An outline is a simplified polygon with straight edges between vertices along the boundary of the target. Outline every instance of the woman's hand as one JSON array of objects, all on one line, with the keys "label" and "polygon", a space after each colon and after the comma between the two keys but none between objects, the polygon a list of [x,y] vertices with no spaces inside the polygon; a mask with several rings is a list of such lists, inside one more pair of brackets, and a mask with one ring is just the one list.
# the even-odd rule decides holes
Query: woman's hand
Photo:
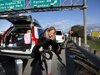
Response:
[{"label": "woman's hand", "polygon": [[41,52],[43,51],[43,47],[41,46],[39,49],[40,53]]},{"label": "woman's hand", "polygon": [[52,50],[52,46],[50,44],[49,49],[50,50]]}]

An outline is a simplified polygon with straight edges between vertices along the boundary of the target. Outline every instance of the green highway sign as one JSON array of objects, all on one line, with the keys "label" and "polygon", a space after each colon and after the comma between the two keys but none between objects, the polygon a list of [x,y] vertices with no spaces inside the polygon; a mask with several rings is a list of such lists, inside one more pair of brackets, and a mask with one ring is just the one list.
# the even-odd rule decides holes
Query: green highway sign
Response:
[{"label": "green highway sign", "polygon": [[50,7],[51,5],[56,6],[60,6],[60,0],[31,0],[31,8],[38,7]]},{"label": "green highway sign", "polygon": [[0,0],[0,12],[3,11],[17,10],[22,9],[28,8],[41,7],[50,7],[51,5],[56,6],[60,6],[60,1],[62,0]]},{"label": "green highway sign", "polygon": [[24,9],[24,0],[0,0],[0,11],[8,11],[12,9],[16,10],[20,9]]}]

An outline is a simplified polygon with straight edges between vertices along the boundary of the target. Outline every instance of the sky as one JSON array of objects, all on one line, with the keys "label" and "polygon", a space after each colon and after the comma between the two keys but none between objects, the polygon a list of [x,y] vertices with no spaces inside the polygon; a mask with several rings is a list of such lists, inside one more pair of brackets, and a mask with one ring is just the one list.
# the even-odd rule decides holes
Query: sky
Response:
[{"label": "sky", "polygon": [[[47,28],[49,26],[55,26],[56,28],[61,29],[65,32],[69,30],[70,30],[70,29],[73,25],[77,25],[78,24],[83,25],[83,11],[78,9],[73,9],[75,10],[69,10],[55,11],[40,12],[28,12],[27,14],[33,15],[31,16],[36,19],[37,19],[43,28]],[[87,5],[86,14],[86,24],[90,24],[88,25],[100,23],[100,0],[86,0]],[[10,23],[5,20],[1,20],[0,18],[0,31],[5,31],[9,26],[10,28],[11,23]]]}]

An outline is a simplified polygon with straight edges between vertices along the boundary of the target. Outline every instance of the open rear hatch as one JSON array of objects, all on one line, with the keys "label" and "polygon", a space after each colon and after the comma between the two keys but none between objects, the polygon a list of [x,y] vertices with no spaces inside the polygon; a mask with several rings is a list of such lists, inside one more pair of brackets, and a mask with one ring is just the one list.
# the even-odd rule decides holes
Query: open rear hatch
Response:
[{"label": "open rear hatch", "polygon": [[[1,50],[1,52],[3,52],[3,53],[8,53],[8,54],[30,54],[32,50],[32,47],[30,47],[29,49],[25,49],[24,46],[17,46],[17,44],[19,42],[19,44],[21,44],[21,41],[24,41],[20,39],[23,39],[23,35],[24,35],[27,29],[31,29],[31,23],[32,23],[32,19],[30,15],[26,16],[26,15],[9,15],[9,16],[2,16],[2,17],[0,17],[0,19],[5,19],[12,23],[12,27],[10,27],[11,28],[6,31],[6,33],[3,35],[3,37],[2,37],[1,41],[3,42],[3,45],[1,45],[0,50]],[[18,40],[20,40],[20,42],[18,41],[15,42],[15,39],[13,43],[11,42],[11,39],[14,39],[17,38]],[[30,50],[28,51],[28,50]],[[13,38],[12,38],[13,37]],[[23,45],[23,44],[22,45]]]},{"label": "open rear hatch", "polygon": [[0,16],[0,19],[5,19],[12,23],[14,25],[12,26],[19,27],[30,27],[30,22],[31,24],[32,19],[30,15],[19,15],[15,14],[17,15],[12,15]]}]

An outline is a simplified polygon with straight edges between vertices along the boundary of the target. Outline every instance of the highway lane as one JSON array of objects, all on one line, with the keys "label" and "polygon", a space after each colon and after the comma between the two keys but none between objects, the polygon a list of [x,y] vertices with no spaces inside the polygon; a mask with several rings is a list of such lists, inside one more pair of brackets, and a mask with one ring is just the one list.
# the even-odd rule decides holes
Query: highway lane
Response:
[{"label": "highway lane", "polygon": [[[66,75],[66,68],[61,64],[57,58],[57,57],[53,52],[53,58],[50,65],[50,62],[47,60],[48,67],[49,65],[49,70],[47,70],[53,74],[51,75]],[[26,67],[25,65],[23,75],[46,75],[46,70],[42,70],[41,72],[41,70],[38,64],[39,63],[33,63],[33,59],[29,59],[27,62]],[[65,58],[66,60],[65,55],[65,49],[63,49],[61,54],[60,55],[62,59],[62,61],[66,66],[66,63],[65,60],[66,62]],[[45,69],[44,63],[43,66]],[[23,61],[25,62],[26,60]],[[51,66],[51,70],[50,68]],[[30,67],[30,65],[31,65],[31,66]],[[25,64],[25,63],[24,63],[24,64]]]},{"label": "highway lane", "polygon": [[[17,75],[15,71],[15,66],[14,59],[13,58],[0,55],[0,63],[3,67],[4,72],[5,70],[4,74],[7,75]],[[2,72],[2,70],[0,70],[1,74]]]},{"label": "highway lane", "polygon": [[[53,58],[51,62],[51,71],[52,75],[66,75],[66,70],[65,66],[63,66],[57,58],[57,57],[53,52]],[[65,55],[65,49],[63,49],[60,55],[60,56],[62,59],[63,64],[67,65],[66,64],[66,63],[65,60],[66,62],[65,58],[66,60]],[[43,71],[43,75],[46,75],[45,71]],[[48,65],[50,66],[50,62]],[[48,62],[48,61],[47,60],[47,62]],[[49,70],[50,72],[50,69]]]},{"label": "highway lane", "polygon": [[[23,63],[22,67],[23,65],[23,75],[46,75],[46,70],[42,71],[41,70],[38,64],[39,63],[33,63],[33,59],[27,59],[29,60],[25,59],[22,59]],[[0,62],[3,66],[5,70],[5,74],[8,75],[17,75],[16,71],[15,60],[17,59],[13,58],[4,56],[0,56]],[[53,52],[53,58],[51,64],[51,65],[50,65],[50,63],[47,61],[48,66],[50,66],[51,66],[51,72],[50,69],[49,67],[49,73],[50,71],[52,74],[53,75],[66,75],[66,70],[64,66],[58,61],[57,57]],[[61,54],[60,55],[62,59],[62,61],[65,65],[66,64],[65,61],[65,49],[63,49]],[[45,66],[44,67],[45,69]]]},{"label": "highway lane", "polygon": [[63,64],[62,65],[63,62],[66,66],[66,64],[65,60],[66,62],[65,57],[65,49],[63,49],[60,55],[60,56],[62,59],[62,63],[57,59],[57,57],[54,53],[54,55],[52,63],[52,75],[66,75],[66,69]]}]

